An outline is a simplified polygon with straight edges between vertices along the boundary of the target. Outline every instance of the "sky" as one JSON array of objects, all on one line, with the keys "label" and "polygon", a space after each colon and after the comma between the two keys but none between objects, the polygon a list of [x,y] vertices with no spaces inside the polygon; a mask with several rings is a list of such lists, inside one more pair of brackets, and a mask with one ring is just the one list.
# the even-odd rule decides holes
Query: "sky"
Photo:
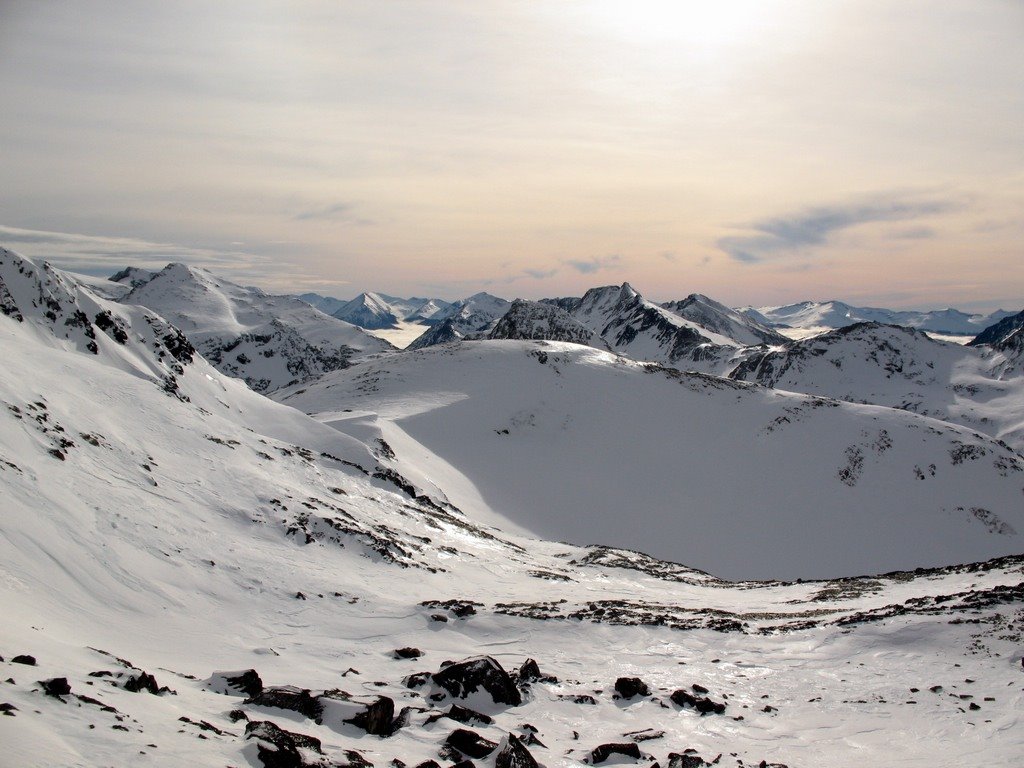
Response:
[{"label": "sky", "polygon": [[509,298],[578,295],[590,287],[628,281],[648,298],[670,301],[697,291],[734,306],[831,299],[896,308],[1014,309],[1024,307],[1024,2],[1017,0],[644,0],[394,2],[1,0],[0,28],[0,245],[68,269],[105,276],[129,264],[154,267],[178,260],[210,268],[229,279],[278,292],[313,291],[346,299],[364,290],[452,299],[484,290]]}]

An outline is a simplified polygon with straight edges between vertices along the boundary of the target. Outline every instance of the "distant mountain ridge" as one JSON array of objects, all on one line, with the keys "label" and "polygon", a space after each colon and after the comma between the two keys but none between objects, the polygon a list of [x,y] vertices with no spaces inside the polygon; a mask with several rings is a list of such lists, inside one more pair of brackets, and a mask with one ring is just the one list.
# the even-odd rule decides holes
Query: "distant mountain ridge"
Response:
[{"label": "distant mountain ridge", "polygon": [[745,307],[738,310],[757,322],[769,326],[807,329],[816,328],[839,328],[861,322],[872,322],[909,327],[922,330],[955,335],[974,335],[984,328],[1014,313],[1000,309],[988,315],[965,313],[952,308],[928,311],[903,311],[869,307],[859,307],[835,300],[821,302],[807,301],[783,306]]}]

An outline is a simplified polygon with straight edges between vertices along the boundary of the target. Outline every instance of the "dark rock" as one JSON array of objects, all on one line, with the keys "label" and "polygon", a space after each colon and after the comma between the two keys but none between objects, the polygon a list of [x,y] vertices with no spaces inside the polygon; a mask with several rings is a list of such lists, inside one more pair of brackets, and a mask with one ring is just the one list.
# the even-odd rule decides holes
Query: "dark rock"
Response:
[{"label": "dark rock", "polygon": [[69,684],[67,678],[62,677],[60,678],[54,678],[38,682],[42,685],[45,694],[57,698],[71,693],[71,689]]},{"label": "dark rock", "polygon": [[431,677],[430,673],[423,672],[409,675],[402,679],[403,684],[408,688],[413,689],[421,687],[427,683]]},{"label": "dark rock", "polygon": [[537,662],[533,658],[529,658],[521,665],[519,672],[519,680],[524,681],[539,680],[542,676]]},{"label": "dark rock", "polygon": [[371,704],[367,705],[366,709],[345,722],[352,724],[364,730],[369,734],[385,737],[394,734],[394,701],[388,697],[381,696]]},{"label": "dark rock", "polygon": [[434,682],[456,697],[463,698],[481,688],[487,692],[495,703],[501,703],[517,706],[522,703],[521,694],[508,674],[495,659],[488,656],[481,656],[448,665],[432,676]]},{"label": "dark rock", "polygon": [[452,768],[475,768],[475,764],[471,760],[463,759],[453,765]]},{"label": "dark rock", "polygon": [[229,719],[233,722],[245,721],[248,722],[248,717],[244,711],[240,709],[233,709],[229,714]]},{"label": "dark rock", "polygon": [[166,692],[170,689],[165,688],[161,689],[158,684],[154,676],[145,672],[141,672],[137,675],[128,677],[124,682],[122,687],[129,692],[136,692],[146,691],[154,695],[158,695],[162,692]]},{"label": "dark rock", "polygon": [[595,705],[597,704],[597,700],[593,696],[586,694],[578,694],[574,695],[559,695],[559,700],[569,700],[576,704]]},{"label": "dark rock", "polygon": [[647,685],[640,678],[634,677],[619,677],[615,683],[615,690],[618,698],[631,699],[637,696],[646,696],[650,695],[650,691]]},{"label": "dark rock", "polygon": [[476,711],[456,704],[452,704],[447,712],[431,716],[426,720],[425,724],[429,724],[437,721],[443,718],[447,718],[464,724],[477,723],[484,725],[488,725],[494,723],[492,718]]},{"label": "dark rock", "polygon": [[247,699],[246,703],[260,706],[283,709],[298,712],[311,719],[318,720],[322,714],[322,707],[316,697],[311,696],[310,691],[292,686],[268,687],[258,694]]},{"label": "dark rock", "polygon": [[263,683],[258,673],[253,669],[236,671],[216,672],[208,679],[208,686],[220,693],[229,694],[233,692],[245,695],[248,699],[257,696],[263,691]]},{"label": "dark rock", "polygon": [[692,684],[691,689],[695,692],[699,694],[705,694],[709,693],[709,689],[699,684],[694,683],[696,684]]},{"label": "dark rock", "polygon": [[538,768],[538,764],[524,744],[514,734],[509,734],[505,745],[498,753],[495,759],[495,768]]},{"label": "dark rock", "polygon": [[488,740],[468,729],[457,729],[447,736],[446,743],[463,754],[473,758],[482,758],[487,756],[497,747],[496,743]]},{"label": "dark rock", "polygon": [[981,709],[980,705],[972,701],[969,705],[969,709],[973,711],[976,711]]},{"label": "dark rock", "polygon": [[36,666],[37,663],[35,657],[25,654],[15,656],[11,659],[11,663],[21,664],[31,666]]},{"label": "dark rock", "polygon": [[6,716],[15,716],[14,712],[18,711],[18,708],[12,704],[8,702],[0,703],[0,713]]},{"label": "dark rock", "polygon": [[344,768],[373,768],[373,764],[369,761],[360,753],[354,750],[344,750],[346,761]]},{"label": "dark rock", "polygon": [[306,764],[297,749],[301,748],[309,749],[322,754],[321,742],[314,737],[284,730],[269,721],[254,721],[246,725],[246,739],[257,739],[257,755],[265,768],[304,768]]},{"label": "dark rock", "polygon": [[[448,623],[448,618],[441,614],[432,614],[430,617],[432,621],[443,623]],[[432,760],[427,762],[433,762]]]},{"label": "dark rock", "polygon": [[427,760],[418,764],[413,768],[442,768],[436,761],[432,760]]},{"label": "dark rock", "polygon": [[632,742],[627,743],[613,743],[600,745],[591,751],[590,760],[592,764],[599,764],[605,762],[612,754],[619,754],[637,759],[641,759],[641,754],[638,745]]},{"label": "dark rock", "polygon": [[681,707],[691,707],[695,709],[703,715],[712,713],[717,714],[723,714],[727,706],[723,703],[715,702],[706,697],[694,696],[684,689],[680,689],[671,694],[671,700],[677,705]]},{"label": "dark rock", "polygon": [[668,768],[703,768],[712,764],[705,761],[692,750],[687,750],[683,753],[670,753],[668,756]]},{"label": "dark rock", "polygon": [[421,657],[424,653],[422,651],[416,648],[408,647],[393,650],[395,658],[404,659],[412,659]]},{"label": "dark rock", "polygon": [[542,748],[547,749],[547,746],[533,733],[528,733],[523,739],[523,744],[530,746],[537,746]]}]

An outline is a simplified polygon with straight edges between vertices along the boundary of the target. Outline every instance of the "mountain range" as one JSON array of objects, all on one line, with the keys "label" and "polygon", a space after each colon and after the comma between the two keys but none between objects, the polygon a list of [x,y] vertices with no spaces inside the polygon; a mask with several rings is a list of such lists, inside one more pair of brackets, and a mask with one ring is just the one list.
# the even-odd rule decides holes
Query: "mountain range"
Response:
[{"label": "mountain range", "polygon": [[1024,312],[966,348],[888,325],[864,324],[803,341],[737,338],[756,331],[702,296],[673,309],[648,302],[628,285],[594,289],[579,299],[500,303],[482,295],[441,320],[465,340],[405,352],[291,297],[275,297],[178,264],[153,273],[129,270],[115,282],[82,278],[0,249],[0,607],[0,764],[14,765],[406,766],[661,765],[670,767],[1014,765],[1022,751],[1024,612],[1024,458],[1019,451]]}]

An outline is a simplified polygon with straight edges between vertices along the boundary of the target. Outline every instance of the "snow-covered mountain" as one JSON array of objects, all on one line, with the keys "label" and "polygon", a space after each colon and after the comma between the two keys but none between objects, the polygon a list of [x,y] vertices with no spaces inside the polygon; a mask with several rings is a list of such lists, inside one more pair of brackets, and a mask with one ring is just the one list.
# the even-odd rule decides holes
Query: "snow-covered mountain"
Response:
[{"label": "snow-covered mountain", "polygon": [[[1024,747],[1018,720],[1024,701],[1019,685],[1024,558],[822,582],[730,584],[689,568],[629,551],[540,541],[486,526],[480,518],[497,515],[482,499],[460,510],[426,477],[436,471],[446,485],[463,474],[382,439],[391,416],[339,411],[340,430],[262,397],[211,367],[176,329],[149,309],[106,301],[64,273],[0,251],[0,610],[0,740],[2,765],[395,766],[451,765],[470,757],[480,766],[623,764],[740,768],[757,765],[1013,765]],[[494,346],[570,389],[592,368],[602,380],[619,367],[629,385],[686,390],[696,399],[711,380],[640,366],[576,346],[482,342],[402,356],[440,362]],[[982,481],[992,454],[945,463],[917,484]],[[699,457],[710,435],[677,429],[666,444],[682,464]],[[813,401],[727,384],[716,397],[756,411],[755,400]],[[373,364],[363,364],[362,395],[400,394],[393,373],[377,383]],[[973,510],[930,525],[989,526],[1000,541],[999,521]],[[617,445],[647,454],[663,435],[617,432]],[[831,411],[854,423],[872,409],[822,405],[804,416]],[[653,510],[637,496],[620,513],[641,526]],[[858,487],[873,482],[878,464],[867,449]],[[903,452],[904,434],[897,429],[885,458]],[[944,438],[931,434],[913,448],[925,454]],[[438,405],[467,393],[433,389]],[[791,412],[769,434],[803,423]],[[529,425],[508,423],[509,439],[521,439]],[[901,517],[901,507],[885,502],[879,516]],[[418,428],[415,415],[397,420],[403,430]],[[390,400],[393,416],[411,405]],[[816,492],[802,480],[794,494]],[[511,364],[514,384],[525,366]]]},{"label": "snow-covered mountain", "polygon": [[448,318],[426,328],[426,330],[406,347],[407,352],[438,345],[461,341],[466,337],[459,329],[455,318]]},{"label": "snow-covered mountain", "polygon": [[924,566],[1019,552],[1024,543],[1024,458],[982,434],[901,411],[792,394],[636,362],[585,347],[551,342],[478,341],[404,354],[333,373],[296,391],[281,390],[278,398],[364,440],[380,436],[400,455],[411,455],[458,507],[493,509],[499,527],[515,526],[546,538],[628,547],[730,578],[784,578],[853,575],[911,565]]},{"label": "snow-covered mountain", "polygon": [[742,356],[744,345],[737,340],[708,329],[644,298],[627,283],[617,286],[607,286],[588,290],[570,312],[575,319],[598,334],[613,351],[640,361],[655,362],[690,370],[721,374],[735,366],[737,355]]},{"label": "snow-covered mountain", "polygon": [[324,296],[316,293],[304,293],[296,297],[322,312],[331,316],[349,301],[328,296]]},{"label": "snow-covered mountain", "polygon": [[438,322],[437,318],[445,312],[451,305],[450,303],[439,299],[434,298],[430,299],[410,299],[409,302],[415,307],[405,317],[406,322],[424,324],[430,324]]},{"label": "snow-covered mountain", "polygon": [[602,338],[592,330],[578,322],[567,312],[555,305],[517,299],[486,337],[493,340],[541,340],[562,341],[594,347],[600,349],[608,349]]},{"label": "snow-covered mountain", "polygon": [[485,292],[481,292],[455,302],[433,315],[431,319],[438,323],[452,318],[457,329],[464,334],[488,332],[499,318],[507,312],[511,305],[509,301]]},{"label": "snow-covered mountain", "polygon": [[760,344],[784,344],[789,340],[764,324],[742,313],[700,294],[692,294],[685,299],[661,304],[664,308],[706,329],[727,337],[742,345],[753,346]]},{"label": "snow-covered mountain", "polygon": [[411,350],[422,349],[429,346],[467,338],[483,338],[491,331],[497,322],[511,307],[510,301],[482,292],[456,302],[433,313],[429,319],[431,326],[423,334],[406,348]]},{"label": "snow-covered mountain", "polygon": [[908,328],[870,323],[861,323],[753,354],[730,373],[730,378],[781,389],[908,410],[965,426],[1008,442],[1018,451],[1024,449],[1024,378],[1004,375],[1016,356],[997,350],[968,347],[931,339],[925,333]]},{"label": "snow-covered mountain", "polygon": [[168,319],[185,332],[198,350],[222,372],[244,379],[255,391],[268,392],[288,384],[310,380],[325,372],[344,367],[361,356],[394,350],[386,341],[372,337],[361,329],[326,315],[294,297],[269,295],[257,289],[237,285],[201,269],[181,264],[171,264],[119,299],[126,304],[141,304]]},{"label": "snow-covered mountain", "polygon": [[1001,309],[988,315],[969,314],[953,309],[926,311],[901,311],[869,307],[855,307],[840,301],[821,302],[808,301],[777,307],[744,308],[739,310],[761,324],[804,329],[825,328],[838,328],[862,322],[872,322],[909,327],[921,330],[954,335],[974,335],[987,326],[1013,313]]},{"label": "snow-covered mountain", "polygon": [[1005,317],[986,328],[967,344],[970,346],[989,345],[995,347],[1005,346],[1024,326],[1024,311],[1017,314]]},{"label": "snow-covered mountain", "polygon": [[331,314],[338,319],[366,329],[374,330],[397,327],[399,320],[389,303],[377,294],[364,292],[348,302]]}]

